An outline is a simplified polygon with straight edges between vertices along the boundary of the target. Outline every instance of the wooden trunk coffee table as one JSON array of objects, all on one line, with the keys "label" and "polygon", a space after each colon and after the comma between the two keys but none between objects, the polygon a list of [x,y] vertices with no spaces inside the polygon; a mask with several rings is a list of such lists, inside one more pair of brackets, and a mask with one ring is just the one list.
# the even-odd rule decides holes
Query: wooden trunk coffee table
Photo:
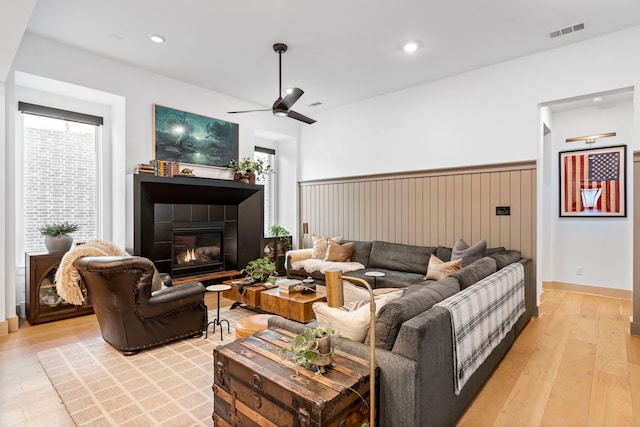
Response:
[{"label": "wooden trunk coffee table", "polygon": [[214,353],[213,375],[214,409],[212,416],[215,427],[326,427],[358,427],[368,420],[369,384],[369,368],[368,361],[337,350],[334,358],[335,366],[328,368],[326,374],[318,375],[301,367],[297,376],[292,361],[280,358],[280,347],[290,347],[295,334],[281,329],[269,330],[215,348]]},{"label": "wooden trunk coffee table", "polygon": [[303,323],[307,323],[315,318],[315,314],[312,308],[314,302],[326,301],[326,293],[324,288],[319,289],[314,293],[304,294],[299,292],[295,293],[281,293],[277,287],[272,289],[262,291],[260,298],[260,308],[264,311],[282,316],[283,317]]}]

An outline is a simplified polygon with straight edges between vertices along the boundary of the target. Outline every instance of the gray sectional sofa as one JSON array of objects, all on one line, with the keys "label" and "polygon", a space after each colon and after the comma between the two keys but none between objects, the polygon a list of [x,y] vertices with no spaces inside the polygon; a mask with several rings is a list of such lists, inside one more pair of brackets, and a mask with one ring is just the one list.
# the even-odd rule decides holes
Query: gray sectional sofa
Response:
[{"label": "gray sectional sofa", "polygon": [[[488,256],[475,261],[440,281],[424,281],[429,255],[433,253],[445,260],[450,260],[450,249],[443,247],[420,249],[412,254],[408,253],[416,246],[400,245],[383,242],[372,242],[368,261],[364,255],[367,246],[366,242],[358,242],[356,249],[364,249],[356,256],[366,268],[359,271],[344,274],[369,278],[362,275],[367,269],[388,272],[384,284],[378,279],[378,287],[397,287],[406,288],[402,297],[382,307],[376,319],[376,363],[380,370],[378,410],[379,425],[396,427],[435,426],[450,426],[455,424],[533,315],[537,312],[532,260],[521,258],[518,252],[497,248]],[[458,396],[454,392],[453,342],[450,313],[445,309],[434,305],[483,279],[492,280],[495,272],[515,261],[524,265],[525,297],[526,311],[468,381]],[[369,359],[369,344],[341,339],[339,345],[340,350]],[[274,316],[269,322],[270,328],[282,328],[298,333],[310,326]],[[290,271],[291,277],[297,277],[295,271]]]}]

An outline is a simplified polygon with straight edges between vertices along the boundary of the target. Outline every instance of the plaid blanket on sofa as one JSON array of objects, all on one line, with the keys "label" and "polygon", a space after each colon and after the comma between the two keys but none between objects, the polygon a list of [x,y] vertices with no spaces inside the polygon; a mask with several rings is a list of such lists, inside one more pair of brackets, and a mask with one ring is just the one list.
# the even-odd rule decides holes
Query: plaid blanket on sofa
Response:
[{"label": "plaid blanket on sofa", "polygon": [[525,312],[524,269],[523,265],[519,263],[513,263],[480,281],[437,304],[450,312],[452,320],[455,394],[458,395],[470,377],[512,328],[521,314]]}]

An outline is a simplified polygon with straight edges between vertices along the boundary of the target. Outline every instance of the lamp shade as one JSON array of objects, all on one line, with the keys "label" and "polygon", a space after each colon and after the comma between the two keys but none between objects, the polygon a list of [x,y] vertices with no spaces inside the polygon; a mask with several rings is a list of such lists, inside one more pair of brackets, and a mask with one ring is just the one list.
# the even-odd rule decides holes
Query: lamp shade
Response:
[{"label": "lamp shade", "polygon": [[344,305],[343,282],[340,269],[327,269],[325,272],[325,281],[327,298],[327,302],[329,307],[341,307]]}]

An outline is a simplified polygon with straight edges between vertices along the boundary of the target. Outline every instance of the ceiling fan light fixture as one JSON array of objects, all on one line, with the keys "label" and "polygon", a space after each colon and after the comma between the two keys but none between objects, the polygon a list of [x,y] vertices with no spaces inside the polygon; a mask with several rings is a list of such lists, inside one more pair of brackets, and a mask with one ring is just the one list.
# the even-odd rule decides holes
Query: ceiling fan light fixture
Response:
[{"label": "ceiling fan light fixture", "polygon": [[415,41],[411,41],[406,43],[405,43],[402,48],[405,53],[413,53],[417,51],[421,46],[420,42]]},{"label": "ceiling fan light fixture", "polygon": [[158,44],[163,43],[167,40],[166,39],[164,36],[157,34],[150,34],[149,36],[150,40]]},{"label": "ceiling fan light fixture", "polygon": [[275,116],[280,117],[287,117],[288,115],[287,111],[283,110],[274,110],[273,113]]}]

